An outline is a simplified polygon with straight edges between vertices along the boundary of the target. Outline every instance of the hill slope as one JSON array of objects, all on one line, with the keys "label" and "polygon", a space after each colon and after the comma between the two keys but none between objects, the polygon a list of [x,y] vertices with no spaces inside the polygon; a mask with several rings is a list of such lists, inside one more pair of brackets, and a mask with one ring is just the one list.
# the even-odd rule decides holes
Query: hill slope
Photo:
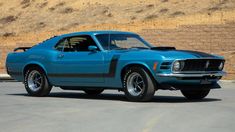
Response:
[{"label": "hill slope", "polygon": [[[70,0],[55,0],[51,1],[47,0],[12,0],[8,1],[0,2],[0,36],[7,36],[16,35],[20,33],[36,32],[47,31],[62,31],[81,26],[85,26],[89,25],[110,23],[115,24],[124,24],[149,21],[163,19],[188,16],[196,14],[207,14],[209,18],[214,12],[221,11],[229,11],[235,9],[235,0],[203,0],[203,2],[199,1],[191,0],[158,0],[160,1],[152,0],[118,0],[118,4],[116,0]],[[192,20],[191,23],[195,23]]]},{"label": "hill slope", "polygon": [[235,79],[235,64],[234,60],[235,50],[235,0],[205,0],[201,1],[191,0],[120,0],[48,0],[12,0],[6,1],[0,0],[0,47],[0,73],[5,72],[4,67],[5,60],[7,53],[12,51],[15,47],[24,46],[31,46],[52,36],[65,33],[89,30],[120,30],[137,32],[144,36],[150,42],[157,45],[164,45],[175,46],[178,48],[183,49],[198,50],[225,56],[226,62],[225,70],[229,72],[227,79]]}]

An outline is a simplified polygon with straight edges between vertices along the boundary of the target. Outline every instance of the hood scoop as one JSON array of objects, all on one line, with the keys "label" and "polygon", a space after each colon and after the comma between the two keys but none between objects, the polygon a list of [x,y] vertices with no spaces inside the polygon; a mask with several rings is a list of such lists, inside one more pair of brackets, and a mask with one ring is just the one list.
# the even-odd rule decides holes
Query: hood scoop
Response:
[{"label": "hood scoop", "polygon": [[176,50],[176,48],[174,47],[151,47],[151,50],[156,50],[165,51],[172,50]]}]

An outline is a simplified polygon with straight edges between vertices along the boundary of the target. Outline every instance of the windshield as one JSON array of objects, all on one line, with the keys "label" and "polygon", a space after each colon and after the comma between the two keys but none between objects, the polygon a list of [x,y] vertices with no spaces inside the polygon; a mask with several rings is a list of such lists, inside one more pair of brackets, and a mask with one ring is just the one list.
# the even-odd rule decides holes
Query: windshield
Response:
[{"label": "windshield", "polygon": [[116,50],[121,49],[138,48],[142,48],[147,49],[151,47],[152,46],[145,41],[139,36],[134,34],[99,34],[101,35],[96,35],[96,37],[102,46],[105,50]]}]

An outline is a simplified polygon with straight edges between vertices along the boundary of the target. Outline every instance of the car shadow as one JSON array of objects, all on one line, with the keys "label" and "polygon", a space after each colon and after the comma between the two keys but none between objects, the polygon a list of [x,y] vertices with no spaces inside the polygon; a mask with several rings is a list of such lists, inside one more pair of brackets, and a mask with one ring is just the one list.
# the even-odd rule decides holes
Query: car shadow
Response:
[{"label": "car shadow", "polygon": [[[102,100],[107,100],[118,101],[122,101],[129,102],[126,98],[124,94],[113,94],[105,93],[98,95],[89,95],[84,93],[72,92],[53,92],[48,95],[47,98],[62,98],[79,99],[85,99]],[[155,95],[149,103],[155,103],[153,102],[160,103],[181,103],[198,102],[210,102],[221,101],[221,99],[213,98],[206,98],[202,100],[188,100],[182,96],[183,97],[177,96],[171,96]],[[20,94],[6,94],[8,95],[17,96],[21,96],[32,97],[27,94],[23,93],[18,93]]]}]

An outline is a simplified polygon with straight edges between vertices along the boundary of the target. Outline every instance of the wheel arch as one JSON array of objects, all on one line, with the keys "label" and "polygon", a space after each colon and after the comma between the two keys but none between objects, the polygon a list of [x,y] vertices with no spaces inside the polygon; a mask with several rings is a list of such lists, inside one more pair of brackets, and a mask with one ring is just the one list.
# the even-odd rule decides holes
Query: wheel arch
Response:
[{"label": "wheel arch", "polygon": [[134,63],[130,63],[126,65],[121,69],[121,71],[120,76],[122,81],[124,78],[125,73],[129,68],[134,67],[140,67],[144,69],[150,76],[154,81],[155,79],[154,83],[155,81],[157,83],[156,79],[153,74],[154,74],[151,70],[149,66],[147,64],[132,62]]},{"label": "wheel arch", "polygon": [[23,70],[23,74],[24,76],[28,68],[33,67],[37,67],[41,68],[44,72],[46,75],[47,73],[47,72],[44,66],[41,64],[37,62],[29,62],[31,63],[27,63],[24,67]]}]

